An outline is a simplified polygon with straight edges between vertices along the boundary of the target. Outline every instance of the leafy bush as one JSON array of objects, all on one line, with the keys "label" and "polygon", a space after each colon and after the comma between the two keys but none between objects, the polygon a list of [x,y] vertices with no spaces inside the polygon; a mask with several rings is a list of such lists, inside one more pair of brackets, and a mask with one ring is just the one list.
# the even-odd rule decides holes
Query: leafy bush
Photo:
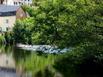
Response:
[{"label": "leafy bush", "polygon": [[2,35],[0,35],[0,44],[4,44],[5,42],[5,37]]},{"label": "leafy bush", "polygon": [[21,21],[22,20],[17,20],[17,21],[13,30],[14,34],[13,34],[15,42],[18,43],[31,44],[31,38],[33,26],[34,23],[33,18],[27,18],[25,19]]},{"label": "leafy bush", "polygon": [[5,32],[4,36],[6,44],[13,44],[14,42],[13,32]]}]

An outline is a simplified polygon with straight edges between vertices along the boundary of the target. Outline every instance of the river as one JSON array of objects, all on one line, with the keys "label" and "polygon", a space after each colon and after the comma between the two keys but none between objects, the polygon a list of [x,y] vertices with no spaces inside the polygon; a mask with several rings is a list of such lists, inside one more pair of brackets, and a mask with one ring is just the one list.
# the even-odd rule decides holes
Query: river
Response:
[{"label": "river", "polygon": [[0,45],[0,77],[32,77],[33,73],[35,73],[41,70],[47,66],[51,64],[53,64],[55,56],[54,58],[54,55],[42,55],[42,53],[40,53],[29,51],[24,50],[12,45],[7,45],[9,46],[5,45]]},{"label": "river", "polygon": [[0,45],[0,77],[20,77],[23,73],[22,74],[23,71],[20,67],[19,62],[20,64],[20,61],[24,59],[26,56],[27,58],[27,53],[28,55],[32,52],[27,52],[16,47],[12,45],[10,46],[11,45],[6,46],[8,45]]}]

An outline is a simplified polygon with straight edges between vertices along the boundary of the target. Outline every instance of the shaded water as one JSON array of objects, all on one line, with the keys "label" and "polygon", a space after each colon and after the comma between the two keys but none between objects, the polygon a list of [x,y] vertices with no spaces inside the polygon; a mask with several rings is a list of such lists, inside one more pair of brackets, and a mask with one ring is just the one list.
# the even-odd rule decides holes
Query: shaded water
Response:
[{"label": "shaded water", "polygon": [[44,69],[45,67],[49,66],[49,65],[54,63],[55,56],[53,55],[45,55],[47,54],[43,55],[45,54],[30,51],[26,51],[21,49],[14,46],[10,46],[2,45],[0,47],[0,76],[5,77],[21,77],[19,76],[26,77],[32,77],[33,74],[39,71]]},{"label": "shaded water", "polygon": [[[55,70],[51,67],[52,63],[54,66],[54,62],[55,60],[58,56],[59,55],[48,54],[44,54],[40,52],[29,51],[23,50],[14,46],[10,46],[2,45],[0,47],[0,77],[63,77],[62,75],[63,73],[64,77],[99,77],[101,76],[93,75],[88,75],[86,72],[86,76],[84,73],[83,76],[80,72],[80,75],[77,75],[77,73],[70,72],[70,75],[68,71],[68,75],[65,76],[66,71],[63,72],[65,73],[61,72],[60,71],[59,69],[57,69],[58,71],[53,75],[55,76],[52,76],[52,72],[50,70],[50,73],[48,69],[53,70],[54,73]],[[55,65],[60,66],[59,64],[62,64],[64,62],[65,64],[65,61],[60,61],[60,63]],[[46,75],[44,74],[42,73],[46,73]],[[63,68],[65,66],[64,64]],[[88,67],[87,65],[86,69]],[[59,68],[61,69],[61,67]],[[71,68],[70,70],[72,70]]]}]

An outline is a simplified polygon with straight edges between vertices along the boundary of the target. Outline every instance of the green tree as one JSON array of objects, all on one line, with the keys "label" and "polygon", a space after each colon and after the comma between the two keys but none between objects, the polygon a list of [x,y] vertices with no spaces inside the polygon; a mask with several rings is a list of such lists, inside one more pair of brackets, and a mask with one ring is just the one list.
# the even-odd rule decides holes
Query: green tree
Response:
[{"label": "green tree", "polygon": [[34,23],[33,18],[27,18],[23,20],[17,20],[17,21],[13,30],[14,34],[14,38],[16,43],[22,43],[27,44],[31,44],[31,34],[32,36],[31,32],[32,34],[32,29],[34,26],[33,25]]},{"label": "green tree", "polygon": [[[20,27],[16,29],[14,27],[14,35],[16,32],[20,33],[14,36],[16,36],[18,35],[18,38],[19,42],[23,42],[21,41],[27,42],[26,38],[32,41],[32,44],[44,44],[55,45],[62,48],[67,47],[67,48],[71,47],[74,49],[70,52],[69,52],[66,54],[56,62],[55,67],[60,70],[59,71],[63,72],[63,73],[65,77],[68,76],[68,68],[74,67],[71,69],[78,67],[79,67],[86,62],[88,66],[89,60],[89,59],[91,60],[91,64],[99,64],[101,67],[103,64],[102,59],[103,61],[103,30],[102,32],[103,26],[103,1],[101,0],[45,0],[41,2],[40,3],[35,10],[34,7],[28,7],[27,11],[33,18],[32,22],[34,23],[26,26],[33,26],[30,28],[23,27],[29,22],[31,21],[27,21],[22,24],[22,22],[17,22],[15,27]],[[30,29],[30,33],[26,30]],[[64,73],[66,69],[67,73]],[[30,35],[31,38],[27,37]],[[65,68],[64,66],[65,64]]]}]

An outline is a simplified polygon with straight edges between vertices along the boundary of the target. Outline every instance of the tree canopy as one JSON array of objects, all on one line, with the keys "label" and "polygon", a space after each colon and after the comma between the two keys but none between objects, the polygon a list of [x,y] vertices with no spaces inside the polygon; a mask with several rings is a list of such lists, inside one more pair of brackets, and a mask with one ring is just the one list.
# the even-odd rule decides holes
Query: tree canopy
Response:
[{"label": "tree canopy", "polygon": [[[32,41],[35,45],[35,41],[38,40],[39,40],[38,44],[43,43],[47,44],[51,44],[63,47],[66,47],[78,45],[87,42],[91,42],[93,43],[98,40],[102,40],[103,37],[102,37],[101,33],[97,33],[102,31],[99,30],[102,29],[102,23],[103,25],[102,18],[102,14],[103,2],[102,0],[96,1],[98,0],[48,0],[43,0],[41,3],[37,8],[33,7],[25,7],[27,8],[26,10],[30,15],[30,16],[34,18],[32,21],[33,23],[34,21],[32,28],[30,28],[32,33],[31,32],[32,37]],[[21,28],[23,24],[19,24],[19,25]],[[27,26],[31,26],[31,23],[30,25]],[[23,23],[26,24],[26,22]],[[28,21],[27,24],[29,23]],[[97,31],[98,30],[100,31]]]},{"label": "tree canopy", "polygon": [[[25,19],[22,21],[17,22],[15,25],[14,32],[15,40],[23,43],[40,44],[56,45],[57,46],[62,48],[67,47],[71,47],[75,48],[71,51],[73,52],[67,52],[70,54],[64,54],[62,58],[61,58],[56,62],[57,66],[56,65],[54,66],[62,72],[68,67],[69,69],[70,64],[73,65],[80,65],[86,62],[89,63],[88,59],[89,61],[90,59],[92,63],[96,63],[101,65],[102,67],[103,63],[103,0],[43,0],[42,2],[41,0],[37,6],[30,7],[26,7],[27,9],[26,10],[30,15],[33,19],[29,18]],[[61,68],[64,64],[65,64],[65,67]],[[34,3],[36,2],[38,1],[34,1]],[[65,62],[60,62],[63,61]],[[24,42],[22,42],[23,40]],[[66,64],[67,62],[67,66]]]}]

